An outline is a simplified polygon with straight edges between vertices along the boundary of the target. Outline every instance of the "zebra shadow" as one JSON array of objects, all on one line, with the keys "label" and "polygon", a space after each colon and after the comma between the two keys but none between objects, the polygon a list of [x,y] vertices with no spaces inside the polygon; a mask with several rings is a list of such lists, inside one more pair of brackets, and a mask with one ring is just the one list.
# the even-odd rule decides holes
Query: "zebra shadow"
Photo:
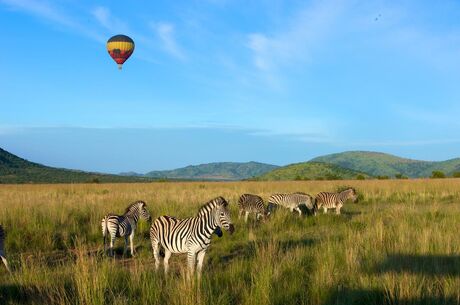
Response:
[{"label": "zebra shadow", "polygon": [[[301,204],[300,206],[299,204],[299,210],[300,208],[303,217],[313,216],[314,215],[313,210],[308,208],[305,204]],[[289,211],[289,210],[274,204],[269,203],[268,208],[267,209],[271,212],[269,213],[274,214],[280,211],[280,210],[284,210]],[[297,211],[294,211],[289,213],[290,214],[297,216],[299,215]]]},{"label": "zebra shadow", "polygon": [[458,299],[452,296],[431,296],[429,295],[415,296],[411,298],[407,298],[399,297],[398,294],[391,294],[387,291],[376,289],[359,289],[345,288],[340,286],[331,291],[329,296],[323,304],[328,305],[344,305],[353,304],[396,305],[401,304],[424,305],[435,305],[459,304]]},{"label": "zebra shadow", "polygon": [[[270,239],[261,239],[256,241],[240,242],[234,244],[227,250],[223,254],[217,255],[213,255],[208,258],[208,263],[210,267],[217,266],[227,265],[231,264],[234,260],[247,260],[255,258],[260,250],[260,248],[274,242]],[[285,240],[279,241],[275,241],[279,248],[281,252],[287,252],[293,249],[301,247],[310,247],[318,241],[316,239],[308,238],[302,238],[300,239]]]},{"label": "zebra shadow", "polygon": [[0,304],[23,304],[27,305],[38,304],[51,304],[53,300],[43,292],[33,286],[16,284],[2,284],[0,287]]},{"label": "zebra shadow", "polygon": [[460,255],[417,255],[397,254],[393,254],[388,256],[384,262],[375,268],[375,273],[383,273],[394,272],[401,273],[422,274],[432,276],[460,276]]}]

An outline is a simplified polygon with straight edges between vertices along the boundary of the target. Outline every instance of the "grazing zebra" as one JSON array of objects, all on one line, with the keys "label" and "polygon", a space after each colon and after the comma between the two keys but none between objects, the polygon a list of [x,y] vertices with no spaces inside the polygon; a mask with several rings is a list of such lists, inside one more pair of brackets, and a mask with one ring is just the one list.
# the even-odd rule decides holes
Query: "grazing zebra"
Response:
[{"label": "grazing zebra", "polygon": [[255,213],[257,221],[261,218],[265,219],[271,213],[267,209],[264,203],[264,200],[259,196],[251,194],[244,194],[240,196],[238,201],[239,213],[239,218],[245,213],[245,222],[247,222],[249,213]]},{"label": "grazing zebra", "polygon": [[110,234],[110,255],[113,255],[113,248],[116,237],[125,237],[124,255],[127,252],[128,236],[130,240],[130,245],[131,255],[134,256],[133,240],[137,224],[140,218],[150,221],[151,217],[146,207],[146,203],[143,201],[136,201],[127,207],[125,212],[123,215],[107,214],[102,220],[102,231],[104,239],[104,251],[106,251],[106,239]]},{"label": "grazing zebra", "polygon": [[355,188],[349,188],[339,193],[321,192],[316,195],[314,207],[314,214],[316,215],[317,212],[321,207],[326,214],[328,209],[336,209],[336,214],[340,214],[340,210],[345,202],[349,199],[352,199],[355,203],[358,197]]},{"label": "grazing zebra", "polygon": [[0,224],[0,257],[4,264],[7,270],[10,272],[9,266],[6,258],[4,249],[5,239],[5,233],[3,228]]},{"label": "grazing zebra", "polygon": [[204,257],[211,241],[212,234],[215,233],[221,236],[222,232],[219,228],[223,228],[233,234],[234,228],[230,216],[230,212],[228,208],[228,202],[222,197],[217,197],[207,203],[199,209],[197,216],[183,219],[167,216],[161,216],[152,223],[150,230],[150,235],[155,261],[156,270],[158,270],[160,263],[159,257],[160,247],[164,248],[165,253],[164,260],[165,275],[168,273],[169,265],[168,261],[172,253],[187,253],[187,257],[189,273],[189,277],[194,273],[196,262],[197,266],[198,278],[200,278]]},{"label": "grazing zebra", "polygon": [[268,201],[271,208],[278,206],[282,206],[289,209],[292,212],[297,211],[301,217],[302,212],[300,208],[301,205],[305,205],[309,210],[313,210],[313,197],[306,193],[296,192],[298,193],[286,194],[275,194],[271,196]]}]

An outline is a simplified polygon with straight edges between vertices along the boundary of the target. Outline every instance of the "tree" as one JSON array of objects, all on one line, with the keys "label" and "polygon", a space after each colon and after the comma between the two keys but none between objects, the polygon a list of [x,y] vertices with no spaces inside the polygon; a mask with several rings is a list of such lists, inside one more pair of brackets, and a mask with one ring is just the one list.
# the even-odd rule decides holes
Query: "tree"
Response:
[{"label": "tree", "polygon": [[444,178],[446,177],[444,173],[445,172],[439,171],[432,171],[432,176],[429,178],[435,179]]},{"label": "tree", "polygon": [[460,172],[455,172],[451,175],[455,178],[460,178]]},{"label": "tree", "polygon": [[365,176],[361,174],[358,174],[356,177],[357,180],[365,180]]}]

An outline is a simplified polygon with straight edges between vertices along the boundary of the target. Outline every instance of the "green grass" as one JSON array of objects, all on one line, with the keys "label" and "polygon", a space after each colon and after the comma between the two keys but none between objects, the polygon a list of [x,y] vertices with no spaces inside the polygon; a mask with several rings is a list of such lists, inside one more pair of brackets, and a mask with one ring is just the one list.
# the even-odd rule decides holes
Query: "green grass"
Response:
[{"label": "green grass", "polygon": [[[436,180],[382,181],[345,181],[202,183],[169,183],[101,185],[44,185],[0,186],[0,219],[8,232],[6,247],[13,273],[12,277],[0,268],[0,304],[460,304],[460,236],[458,232],[460,220],[460,181],[453,179]],[[136,258],[121,258],[123,241],[118,239],[116,260],[102,255],[102,237],[100,231],[100,219],[107,211],[121,212],[130,201],[144,199],[153,217],[166,214],[182,217],[194,215],[201,204],[219,194],[229,199],[236,229],[233,235],[226,234],[221,238],[214,237],[205,260],[202,281],[190,283],[184,277],[186,261],[185,255],[173,255],[171,259],[171,274],[155,273],[148,235],[148,224],[142,222],[135,240],[138,253]],[[301,218],[281,209],[266,223],[256,223],[251,217],[248,225],[236,218],[237,211],[235,204],[239,195],[246,192],[259,194],[266,199],[274,192],[304,191],[313,195],[320,191],[333,191],[346,184],[355,187],[363,198],[359,203],[346,203],[340,216],[332,214]]]}]

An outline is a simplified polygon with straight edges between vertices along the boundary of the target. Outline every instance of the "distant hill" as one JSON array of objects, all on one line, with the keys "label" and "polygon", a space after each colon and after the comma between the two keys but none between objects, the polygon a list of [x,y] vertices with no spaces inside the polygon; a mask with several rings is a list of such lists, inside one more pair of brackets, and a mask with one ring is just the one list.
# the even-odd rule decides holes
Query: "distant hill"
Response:
[{"label": "distant hill", "polygon": [[346,168],[367,173],[373,176],[388,176],[392,177],[397,174],[401,174],[413,178],[428,177],[436,170],[443,171],[446,175],[451,175],[455,172],[460,172],[460,158],[437,162],[433,161],[422,161],[403,158],[388,154],[378,152],[355,151],[332,154],[315,158],[310,161],[323,162],[337,165]]},{"label": "distant hill", "polygon": [[28,161],[6,151],[0,148],[0,183],[70,183],[93,182],[131,182],[148,181],[149,179],[145,178],[127,177],[97,173],[92,173],[74,170],[63,169],[50,167]]},{"label": "distant hill", "polygon": [[328,180],[351,179],[355,179],[359,174],[369,179],[369,175],[356,171],[338,166],[337,165],[319,162],[304,162],[300,163],[292,164],[275,169],[256,178],[255,180],[314,180],[323,179]]},{"label": "distant hill", "polygon": [[255,162],[240,163],[236,162],[219,162],[215,163],[211,163],[198,165],[193,165],[178,169],[161,171],[152,171],[144,175],[147,177],[154,178],[180,179],[203,180],[240,180],[261,175],[274,169],[278,168],[278,166]]}]

